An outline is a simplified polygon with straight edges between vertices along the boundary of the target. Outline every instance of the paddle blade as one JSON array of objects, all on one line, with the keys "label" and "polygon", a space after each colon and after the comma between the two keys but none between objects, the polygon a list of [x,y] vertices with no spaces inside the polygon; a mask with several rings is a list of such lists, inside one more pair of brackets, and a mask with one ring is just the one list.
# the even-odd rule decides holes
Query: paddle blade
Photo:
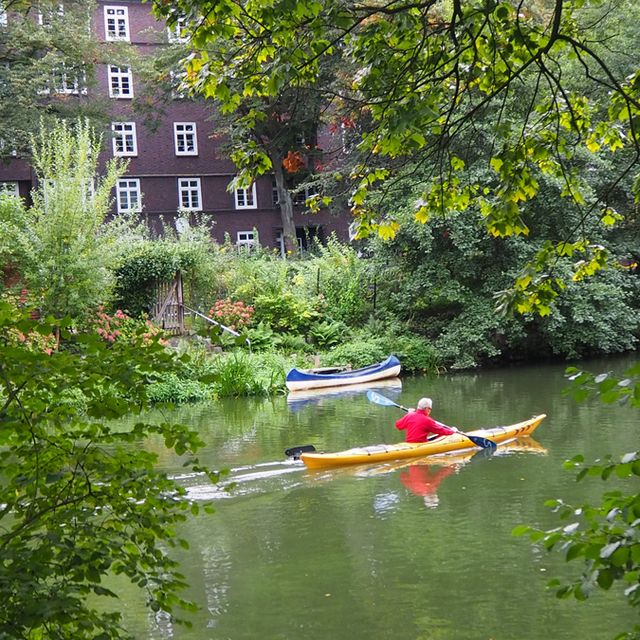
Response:
[{"label": "paddle blade", "polygon": [[316,448],[312,445],[302,445],[300,446],[292,447],[285,450],[285,456],[295,458],[293,459],[298,459],[302,453],[315,452]]},{"label": "paddle blade", "polygon": [[400,405],[385,397],[369,389],[366,394],[369,401],[383,406],[394,406],[399,407]]},{"label": "paddle blade", "polygon": [[474,436],[464,433],[462,434],[475,444],[480,447],[484,449],[493,449],[497,448],[497,444],[489,439],[477,436]]}]

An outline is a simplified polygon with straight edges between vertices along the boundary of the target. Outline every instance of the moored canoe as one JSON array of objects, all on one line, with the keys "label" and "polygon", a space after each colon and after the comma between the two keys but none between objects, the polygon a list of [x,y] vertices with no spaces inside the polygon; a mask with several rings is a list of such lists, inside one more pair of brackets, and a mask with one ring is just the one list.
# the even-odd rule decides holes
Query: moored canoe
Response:
[{"label": "moored canoe", "polygon": [[[460,451],[472,448],[476,448],[473,442],[461,434],[457,433],[424,443],[411,443],[383,444],[358,447],[334,453],[316,452],[303,453],[300,458],[308,468],[313,469],[330,468],[358,464],[364,464],[421,457],[453,451]],[[506,442],[518,437],[531,435],[547,414],[540,414],[529,419],[512,425],[469,431],[470,435],[478,436],[489,439],[497,444]]]},{"label": "moored canoe", "polygon": [[329,373],[317,373],[293,368],[286,374],[286,385],[289,391],[295,391],[366,383],[384,379],[397,377],[401,370],[401,364],[397,357],[391,355],[382,362],[359,369],[354,370]]}]

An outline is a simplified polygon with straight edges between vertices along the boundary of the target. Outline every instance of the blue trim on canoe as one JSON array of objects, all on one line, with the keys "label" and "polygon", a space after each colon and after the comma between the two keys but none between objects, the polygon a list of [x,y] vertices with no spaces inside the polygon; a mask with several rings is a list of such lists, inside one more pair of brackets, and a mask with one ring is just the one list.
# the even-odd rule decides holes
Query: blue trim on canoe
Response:
[{"label": "blue trim on canoe", "polygon": [[311,380],[341,380],[355,378],[373,373],[390,369],[401,364],[398,358],[391,354],[385,361],[370,366],[355,370],[338,373],[324,374],[306,372],[295,368],[290,370],[286,376],[286,381],[297,382]]}]

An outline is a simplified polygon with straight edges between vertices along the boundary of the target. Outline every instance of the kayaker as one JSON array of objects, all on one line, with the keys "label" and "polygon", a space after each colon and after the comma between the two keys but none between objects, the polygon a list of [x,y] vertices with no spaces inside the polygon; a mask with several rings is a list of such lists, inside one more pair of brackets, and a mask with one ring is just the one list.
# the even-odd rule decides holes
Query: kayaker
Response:
[{"label": "kayaker", "polygon": [[432,399],[424,397],[418,401],[416,409],[411,408],[408,413],[398,420],[395,424],[396,428],[400,430],[406,430],[406,442],[426,442],[430,434],[443,435],[449,435],[458,432],[458,429],[454,427],[449,427],[437,421],[430,416],[432,405]]}]

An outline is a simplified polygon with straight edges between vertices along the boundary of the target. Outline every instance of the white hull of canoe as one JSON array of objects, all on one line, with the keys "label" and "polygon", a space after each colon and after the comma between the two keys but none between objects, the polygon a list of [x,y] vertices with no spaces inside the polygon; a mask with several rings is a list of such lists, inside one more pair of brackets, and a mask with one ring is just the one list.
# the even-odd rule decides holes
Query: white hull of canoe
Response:
[{"label": "white hull of canoe", "polygon": [[297,391],[292,391],[287,394],[287,403],[293,403],[305,400],[319,399],[338,396],[345,394],[354,394],[361,391],[376,390],[383,390],[386,392],[400,392],[402,389],[402,379],[398,377],[366,383],[359,383],[322,389],[308,389]]},{"label": "white hull of canoe", "polygon": [[387,378],[394,378],[400,375],[401,368],[401,364],[387,369],[360,376],[347,378],[329,377],[326,379],[315,379],[296,381],[287,381],[286,386],[290,391],[294,391],[323,388],[344,386],[348,385],[368,383]]}]

